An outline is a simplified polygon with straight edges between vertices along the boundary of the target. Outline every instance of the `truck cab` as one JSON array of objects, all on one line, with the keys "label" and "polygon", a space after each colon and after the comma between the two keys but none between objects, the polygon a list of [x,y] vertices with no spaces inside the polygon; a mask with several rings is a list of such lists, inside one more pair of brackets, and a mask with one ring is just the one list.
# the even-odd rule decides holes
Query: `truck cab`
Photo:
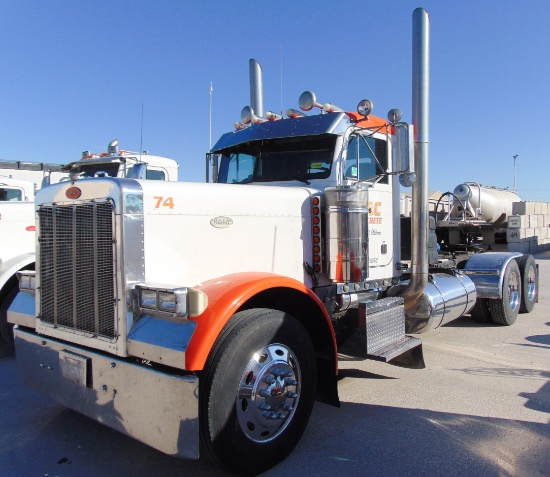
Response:
[{"label": "truck cab", "polygon": [[28,181],[19,180],[8,178],[4,178],[0,177],[0,202],[18,202],[33,201],[35,191],[34,184]]},{"label": "truck cab", "polygon": [[[356,269],[354,276],[340,277],[341,282],[347,281],[364,289],[375,282],[390,282],[397,278],[396,265],[400,263],[399,223],[399,193],[399,174],[410,173],[410,167],[402,171],[401,141],[409,140],[408,127],[403,123],[395,124],[371,115],[362,108],[364,102],[360,102],[359,112],[328,111],[318,104],[313,92],[307,91],[300,97],[300,104],[308,110],[304,97],[322,109],[320,114],[307,117],[293,109],[288,110],[286,120],[278,116],[270,122],[257,117],[247,108],[243,110],[241,123],[237,123],[236,130],[222,136],[212,149],[208,159],[213,166],[212,176],[217,183],[258,185],[284,187],[307,187],[323,199],[325,189],[338,187],[359,188],[367,195],[368,236],[357,244],[356,250],[349,252],[362,261],[349,266]],[[320,273],[320,283],[328,283]],[[267,113],[266,117],[274,117],[273,113]],[[357,265],[362,270],[357,274]],[[341,236],[341,231],[333,231]],[[366,100],[371,108],[372,103]]]},{"label": "truck cab", "polygon": [[134,152],[119,150],[117,139],[109,143],[107,152],[96,154],[89,151],[84,151],[80,160],[66,164],[63,169],[71,174],[72,180],[79,179],[110,177],[127,178],[136,176],[138,167],[143,169],[143,178],[149,180],[178,181],[178,163],[173,159],[149,154],[148,151]]}]

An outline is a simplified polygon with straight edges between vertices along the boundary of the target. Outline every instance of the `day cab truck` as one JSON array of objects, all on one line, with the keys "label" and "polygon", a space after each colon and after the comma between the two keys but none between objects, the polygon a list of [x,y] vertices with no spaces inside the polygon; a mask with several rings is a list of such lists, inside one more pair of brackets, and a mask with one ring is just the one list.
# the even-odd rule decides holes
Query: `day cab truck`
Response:
[{"label": "day cab truck", "polygon": [[[200,451],[229,472],[254,476],[277,464],[292,451],[306,427],[315,399],[337,405],[338,353],[416,368],[423,367],[421,339],[415,335],[454,320],[478,307],[477,317],[511,326],[522,306],[528,312],[537,300],[537,269],[532,257],[514,253],[481,253],[440,263],[428,212],[428,15],[422,8],[413,13],[413,124],[402,123],[399,111],[391,110],[388,121],[371,115],[372,102],[361,100],[357,112],[345,112],[330,103],[319,104],[310,91],[300,97],[301,109],[323,108],[320,115],[288,110],[286,120],[253,104],[244,110],[236,129],[222,136],[207,156],[215,183],[157,182],[137,179],[106,177],[54,185],[36,194],[37,270],[20,274],[20,287],[36,309],[30,314],[12,307],[8,315],[15,327],[16,356],[25,382],[71,408],[172,456],[198,459]],[[412,186],[413,207],[412,234],[402,237],[399,218],[400,185]],[[411,242],[411,262],[401,260],[402,242]]]},{"label": "day cab truck", "polygon": [[14,161],[0,161],[0,356],[8,356],[14,354],[12,325],[7,322],[7,311],[19,289],[16,272],[35,269],[35,193],[42,187],[61,181],[74,181],[83,178],[116,177],[130,177],[142,175],[149,180],[178,181],[178,164],[175,160],[142,152],[119,151],[117,139],[109,143],[107,153],[93,154],[88,151],[83,152],[81,159],[65,165],[49,163],[41,163]]}]

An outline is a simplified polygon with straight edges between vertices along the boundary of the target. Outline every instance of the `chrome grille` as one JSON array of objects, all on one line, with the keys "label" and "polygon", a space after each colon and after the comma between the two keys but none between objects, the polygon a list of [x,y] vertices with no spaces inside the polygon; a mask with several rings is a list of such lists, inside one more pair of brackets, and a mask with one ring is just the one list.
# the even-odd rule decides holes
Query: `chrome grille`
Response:
[{"label": "chrome grille", "polygon": [[116,330],[115,295],[115,281],[114,264],[115,260],[114,237],[114,205],[109,199],[68,205],[64,204],[52,204],[42,205],[39,210],[40,233],[39,237],[40,305],[40,319],[44,322],[109,338],[114,338]]}]

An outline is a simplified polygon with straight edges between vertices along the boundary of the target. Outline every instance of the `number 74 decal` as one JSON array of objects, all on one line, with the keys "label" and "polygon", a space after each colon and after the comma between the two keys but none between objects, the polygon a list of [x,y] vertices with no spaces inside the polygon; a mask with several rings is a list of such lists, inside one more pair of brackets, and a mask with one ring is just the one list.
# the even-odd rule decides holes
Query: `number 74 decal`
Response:
[{"label": "number 74 decal", "polygon": [[167,198],[160,196],[155,196],[152,198],[156,200],[155,208],[157,209],[161,207],[169,207],[171,210],[174,206],[174,202],[172,197],[167,197]]}]

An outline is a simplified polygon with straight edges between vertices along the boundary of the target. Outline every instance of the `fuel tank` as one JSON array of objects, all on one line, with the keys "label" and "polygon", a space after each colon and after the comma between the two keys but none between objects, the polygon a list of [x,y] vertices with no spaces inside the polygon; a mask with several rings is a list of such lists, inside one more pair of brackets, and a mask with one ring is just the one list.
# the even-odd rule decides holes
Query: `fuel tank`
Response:
[{"label": "fuel tank", "polygon": [[423,295],[417,301],[414,306],[406,311],[406,333],[422,333],[441,326],[454,320],[469,312],[476,302],[477,296],[475,285],[469,277],[458,272],[453,274],[441,273],[430,274],[430,278]]}]

